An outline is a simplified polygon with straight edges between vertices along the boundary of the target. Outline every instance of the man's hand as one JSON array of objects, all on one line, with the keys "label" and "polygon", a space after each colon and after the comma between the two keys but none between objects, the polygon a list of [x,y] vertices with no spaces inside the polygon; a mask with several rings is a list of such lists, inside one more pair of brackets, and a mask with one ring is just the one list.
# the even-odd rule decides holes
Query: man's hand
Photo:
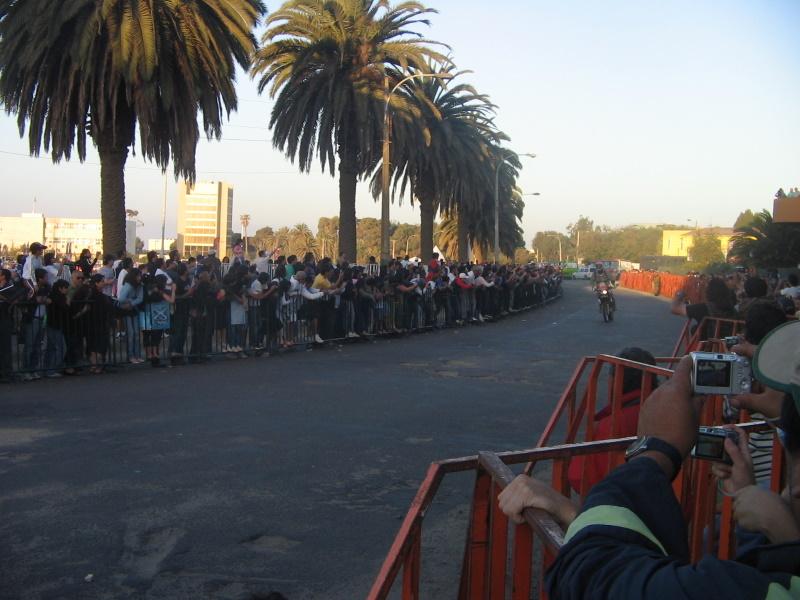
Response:
[{"label": "man's hand", "polygon": [[525,521],[521,514],[525,508],[537,508],[542,509],[549,513],[564,526],[568,526],[575,518],[577,514],[577,510],[570,500],[557,492],[548,485],[527,475],[520,475],[508,486],[498,496],[500,509],[514,522],[520,524]]},{"label": "man's hand", "polygon": [[747,434],[740,428],[729,427],[729,429],[735,429],[739,437],[738,445],[734,443],[732,439],[726,438],[723,446],[733,462],[733,466],[718,462],[714,462],[711,468],[713,474],[723,481],[723,489],[726,494],[733,495],[744,488],[755,484],[751,455],[749,450]]},{"label": "man's hand", "polygon": [[[651,436],[656,437],[672,445],[685,459],[696,442],[698,423],[698,413],[703,399],[693,399],[691,380],[692,359],[685,355],[678,364],[671,378],[655,390],[644,402],[640,412],[637,432],[639,436]],[[674,475],[672,462],[662,453],[651,451],[640,454],[656,460],[668,476]]]},{"label": "man's hand", "polygon": [[781,496],[771,491],[751,485],[739,491],[734,502],[734,516],[738,524],[745,529],[762,533],[774,544],[792,541],[800,539],[800,530],[789,505]]},{"label": "man's hand", "polygon": [[764,386],[764,391],[760,393],[751,393],[738,395],[731,398],[730,402],[733,407],[763,414],[768,419],[776,418],[780,416],[784,397],[784,393],[780,391]]}]

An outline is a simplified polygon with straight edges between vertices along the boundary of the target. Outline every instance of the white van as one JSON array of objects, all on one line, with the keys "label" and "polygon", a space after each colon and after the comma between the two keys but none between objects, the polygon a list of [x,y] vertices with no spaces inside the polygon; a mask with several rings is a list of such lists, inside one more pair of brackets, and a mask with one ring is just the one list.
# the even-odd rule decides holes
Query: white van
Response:
[{"label": "white van", "polygon": [[575,279],[582,279],[587,280],[592,278],[596,270],[596,266],[583,266],[578,270],[574,272],[573,277]]}]

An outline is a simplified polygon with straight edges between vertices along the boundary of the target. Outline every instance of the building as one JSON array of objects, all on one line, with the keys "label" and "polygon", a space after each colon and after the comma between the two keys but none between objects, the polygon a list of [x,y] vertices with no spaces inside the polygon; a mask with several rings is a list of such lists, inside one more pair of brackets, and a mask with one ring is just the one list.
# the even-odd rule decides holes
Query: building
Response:
[{"label": "building", "polygon": [[[162,242],[161,238],[148,238],[145,242],[145,250],[149,252],[150,251],[156,251],[160,252],[162,248]],[[164,238],[164,249],[165,253],[168,253],[173,244],[176,244],[176,238]]]},{"label": "building", "polygon": [[784,193],[782,189],[777,192],[773,207],[773,220],[777,223],[800,223],[800,188],[790,189],[788,193]]},{"label": "building", "polygon": [[713,227],[711,228],[668,230],[663,230],[662,235],[662,247],[661,254],[664,256],[681,257],[688,258],[690,255],[690,250],[693,245],[695,235],[714,235],[720,241],[720,248],[724,256],[727,256],[729,248],[734,231],[732,228]]},{"label": "building", "polygon": [[[24,213],[19,217],[0,217],[0,248],[5,253],[28,246],[34,242],[43,242],[49,250],[61,255],[71,254],[76,256],[82,249],[87,248],[94,253],[103,250],[102,227],[102,220],[97,218],[90,219],[63,217],[46,217],[40,213]],[[130,254],[135,254],[136,228],[136,221],[126,219],[126,251]]]},{"label": "building", "polygon": [[201,181],[192,186],[185,182],[178,186],[177,247],[182,256],[205,254],[213,248],[221,255],[226,254],[231,246],[233,231],[233,188],[229,183],[218,181]]},{"label": "building", "polygon": [[3,255],[9,255],[13,252],[23,248],[27,248],[34,242],[42,242],[45,238],[45,224],[43,215],[39,213],[23,213],[18,217],[0,217],[0,249]]}]

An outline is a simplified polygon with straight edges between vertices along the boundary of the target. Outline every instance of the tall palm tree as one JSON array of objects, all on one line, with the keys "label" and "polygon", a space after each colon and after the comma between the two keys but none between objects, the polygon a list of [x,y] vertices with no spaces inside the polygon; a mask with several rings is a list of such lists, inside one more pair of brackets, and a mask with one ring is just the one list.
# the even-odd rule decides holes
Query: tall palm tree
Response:
[{"label": "tall palm tree", "polygon": [[205,135],[220,138],[222,117],[236,108],[237,99],[234,87],[236,63],[246,70],[257,43],[252,31],[266,9],[260,0],[196,0],[188,3],[171,0],[0,0],[0,99],[9,113],[16,113],[21,136],[27,125],[30,153],[38,156],[43,146],[55,162],[71,158],[74,149],[81,161],[86,159],[87,135],[98,149],[101,165],[101,211],[105,252],[125,250],[125,204],[124,167],[138,127],[142,155],[165,169],[172,158],[175,175],[193,182],[195,175],[195,150],[199,139],[198,110],[202,112]]},{"label": "tall palm tree", "polygon": [[297,255],[300,260],[306,252],[316,252],[317,246],[317,242],[315,237],[308,225],[304,223],[298,223],[290,230],[290,249],[286,252]]},{"label": "tall palm tree", "polygon": [[263,47],[257,52],[252,76],[259,76],[259,91],[270,88],[270,95],[276,99],[270,118],[274,146],[282,151],[304,171],[309,171],[316,155],[324,171],[327,167],[334,176],[336,156],[339,161],[339,249],[352,261],[356,256],[356,226],[355,197],[358,178],[372,171],[381,155],[383,101],[387,84],[399,81],[410,71],[418,71],[431,61],[447,62],[446,58],[431,48],[431,43],[410,28],[417,24],[429,24],[424,15],[434,12],[417,2],[403,2],[393,7],[387,0],[288,0],[266,20],[268,28],[262,39]]},{"label": "tall palm tree", "polygon": [[[406,120],[394,119],[391,163],[396,191],[399,184],[401,194],[409,189],[412,201],[419,203],[421,218],[421,256],[428,261],[433,251],[433,233],[435,216],[440,210],[446,213],[456,210],[460,201],[470,201],[475,197],[467,191],[484,185],[488,182],[486,168],[489,164],[488,149],[491,143],[498,143],[503,137],[496,129],[492,121],[494,107],[485,96],[480,94],[470,85],[462,84],[451,86],[452,80],[462,74],[450,64],[441,71],[453,76],[447,81],[440,78],[415,79],[407,82],[404,92],[409,97],[409,103],[417,107],[420,117]],[[380,170],[377,170],[373,182],[373,193],[377,196],[380,190]]]},{"label": "tall palm tree", "polygon": [[759,267],[779,268],[784,267],[793,267],[800,263],[800,224],[792,223],[775,223],[769,210],[763,210],[754,216],[751,222],[747,225],[737,228],[731,242],[729,257],[738,259],[746,264],[750,264]]}]

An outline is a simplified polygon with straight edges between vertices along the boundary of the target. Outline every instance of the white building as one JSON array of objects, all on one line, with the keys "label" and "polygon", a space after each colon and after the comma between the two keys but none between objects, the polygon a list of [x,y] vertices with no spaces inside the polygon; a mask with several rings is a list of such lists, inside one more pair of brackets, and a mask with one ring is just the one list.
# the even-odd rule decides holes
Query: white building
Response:
[{"label": "white building", "polygon": [[[162,248],[162,242],[161,238],[148,238],[145,242],[145,251],[156,251],[160,252]],[[176,238],[164,238],[164,246],[163,246],[165,253],[168,253],[172,245],[176,243]]]},{"label": "white building", "polygon": [[[27,248],[32,242],[43,242],[49,250],[61,255],[68,254],[77,255],[82,249],[87,248],[93,253],[102,250],[102,219],[92,219],[61,217],[46,217],[40,213],[24,213],[19,217],[0,217],[0,249],[6,254],[21,247]],[[126,219],[126,251],[130,254],[135,254],[136,221]]]}]

